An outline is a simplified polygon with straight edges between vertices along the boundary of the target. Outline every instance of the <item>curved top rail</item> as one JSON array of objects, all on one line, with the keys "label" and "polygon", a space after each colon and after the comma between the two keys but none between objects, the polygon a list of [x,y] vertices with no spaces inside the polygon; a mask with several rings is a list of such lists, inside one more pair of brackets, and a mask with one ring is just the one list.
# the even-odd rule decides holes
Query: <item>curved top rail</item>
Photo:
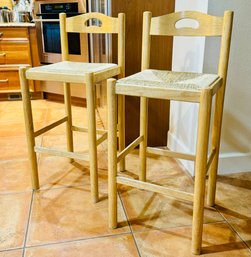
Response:
[{"label": "curved top rail", "polygon": [[[94,12],[92,13],[88,13],[68,18],[66,18],[66,31],[68,32],[89,33],[118,33],[119,31],[119,18],[115,18],[108,16],[105,15],[101,13]],[[100,22],[100,26],[95,25],[91,25],[91,20],[96,20]],[[125,15],[123,14],[118,14],[121,15]]]},{"label": "curved top rail", "polygon": [[[203,13],[195,11],[184,11],[182,12],[178,12],[152,18],[151,21],[150,35],[155,35],[180,36],[222,36],[223,21],[223,17],[213,16]],[[177,22],[184,19],[189,19],[197,21],[199,25],[196,29],[188,26],[180,28],[177,28],[176,25]]]}]

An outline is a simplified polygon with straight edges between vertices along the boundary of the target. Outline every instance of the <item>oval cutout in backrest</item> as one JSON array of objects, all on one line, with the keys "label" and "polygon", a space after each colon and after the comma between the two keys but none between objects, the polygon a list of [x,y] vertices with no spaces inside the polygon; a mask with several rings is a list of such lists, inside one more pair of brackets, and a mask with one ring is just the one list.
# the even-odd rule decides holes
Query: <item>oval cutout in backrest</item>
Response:
[{"label": "oval cutout in backrest", "polygon": [[102,27],[102,21],[96,18],[90,18],[92,19],[88,19],[85,23],[86,26],[88,27],[93,26]]},{"label": "oval cutout in backrest", "polygon": [[199,23],[197,20],[190,18],[184,18],[182,19],[181,19],[175,23],[175,28],[178,29],[187,28],[198,29],[200,24]]}]

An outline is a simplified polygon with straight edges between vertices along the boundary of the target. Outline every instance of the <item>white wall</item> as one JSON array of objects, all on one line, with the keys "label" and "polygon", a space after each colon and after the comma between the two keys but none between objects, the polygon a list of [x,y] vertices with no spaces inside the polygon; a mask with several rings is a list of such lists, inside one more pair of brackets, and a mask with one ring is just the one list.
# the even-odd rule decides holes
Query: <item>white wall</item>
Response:
[{"label": "white wall", "polygon": [[[222,132],[221,151],[219,169],[220,173],[227,173],[243,171],[251,171],[251,85],[251,17],[250,13],[251,9],[251,0],[223,0],[219,1],[215,0],[209,0],[208,12],[213,15],[221,15],[226,10],[234,10],[234,22],[231,49],[228,78],[227,82],[226,97],[224,111]],[[205,72],[214,72],[217,65],[214,60],[217,60],[217,50],[219,42],[212,39],[206,39],[204,68]]]},{"label": "white wall", "polygon": [[[185,10],[196,10],[206,12],[208,7],[208,14],[223,16],[224,10],[230,9],[235,11],[232,43],[229,67],[229,72],[224,113],[219,168],[219,173],[223,174],[242,171],[251,171],[251,114],[250,116],[251,107],[251,16],[249,12],[251,9],[251,0],[212,0],[208,1],[192,0],[187,1],[183,0],[176,0],[176,11]],[[173,66],[173,70],[193,71],[198,72],[217,72],[219,40],[211,39],[205,40],[201,38],[176,38],[174,41]],[[198,105],[173,102],[171,104],[170,127],[168,134],[168,147],[173,150],[191,153],[195,153],[195,146],[197,125]],[[182,161],[183,164],[193,176],[193,162]]]},{"label": "white wall", "polygon": [[[197,125],[198,105],[189,103],[172,102],[170,108],[170,128],[168,134],[168,147],[173,150],[190,153],[194,153],[195,149]],[[179,71],[202,72],[203,66],[204,54],[205,38],[201,37],[174,37],[172,69],[175,71]],[[208,2],[199,0],[176,0],[175,11],[190,10],[195,10],[207,13]],[[193,174],[194,166],[193,162],[181,160],[182,163],[191,174]]]}]

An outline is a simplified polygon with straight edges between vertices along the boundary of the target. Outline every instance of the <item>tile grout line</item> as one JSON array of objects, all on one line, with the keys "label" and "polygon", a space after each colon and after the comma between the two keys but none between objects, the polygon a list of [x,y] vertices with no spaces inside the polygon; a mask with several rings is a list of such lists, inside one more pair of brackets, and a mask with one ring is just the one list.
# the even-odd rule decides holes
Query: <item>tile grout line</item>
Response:
[{"label": "tile grout line", "polygon": [[217,206],[215,207],[216,209],[223,218],[224,220],[227,224],[231,231],[235,233],[241,241],[242,241],[249,251],[251,251],[251,249],[241,236],[236,229],[232,226],[224,215],[218,210]]},{"label": "tile grout line", "polygon": [[27,246],[26,245],[25,249],[30,249],[39,247],[43,247],[57,245],[65,244],[74,243],[85,241],[89,241],[93,240],[106,238],[120,236],[130,234],[130,232],[122,232],[124,233],[106,235],[91,237],[85,238],[81,238],[69,240],[64,240],[55,242],[51,242],[33,245]]},{"label": "tile grout line", "polygon": [[23,249],[22,257],[26,256],[25,255],[26,241],[27,243],[28,232],[30,223],[32,210],[34,197],[34,191],[33,189],[32,193],[30,205],[28,218],[27,223],[25,234],[24,240]]},{"label": "tile grout line", "polygon": [[137,242],[132,229],[131,226],[130,219],[129,221],[128,216],[123,202],[121,196],[119,192],[118,193],[119,198],[121,202],[121,204],[123,209],[128,223],[130,231],[134,241],[139,257],[141,257],[141,255]]}]

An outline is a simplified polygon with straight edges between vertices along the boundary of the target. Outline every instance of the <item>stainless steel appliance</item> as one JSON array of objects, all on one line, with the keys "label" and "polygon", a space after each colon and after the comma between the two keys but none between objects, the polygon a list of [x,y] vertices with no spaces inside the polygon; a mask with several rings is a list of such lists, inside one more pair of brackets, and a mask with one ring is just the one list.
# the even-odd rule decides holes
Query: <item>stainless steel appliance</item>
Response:
[{"label": "stainless steel appliance", "polygon": [[[67,14],[68,17],[80,14],[86,12],[86,6],[83,2],[75,0],[48,1],[36,1],[34,8],[34,13],[36,25],[38,32],[40,53],[40,57],[41,63],[53,63],[61,61],[60,29],[59,26],[59,13],[63,12]],[[80,61],[89,61],[88,39],[86,35],[80,35],[77,33],[69,33],[69,51],[71,60]]]}]

